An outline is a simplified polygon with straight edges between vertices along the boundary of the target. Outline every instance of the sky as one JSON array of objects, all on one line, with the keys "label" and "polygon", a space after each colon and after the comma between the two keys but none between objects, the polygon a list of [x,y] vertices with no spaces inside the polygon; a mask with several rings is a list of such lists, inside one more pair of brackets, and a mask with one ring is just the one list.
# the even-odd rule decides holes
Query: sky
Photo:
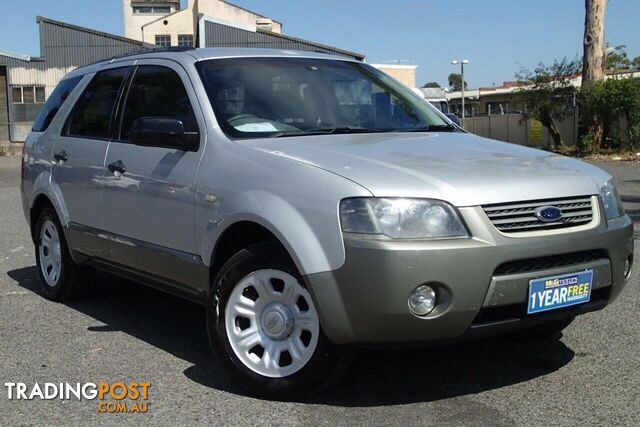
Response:
[{"label": "sky", "polygon": [[[471,62],[465,68],[465,77],[470,87],[500,85],[504,80],[514,80],[514,74],[523,67],[530,69],[540,62],[548,63],[566,56],[572,58],[581,53],[584,21],[584,0],[294,0],[231,0],[236,4],[283,22],[285,34],[307,39],[365,54],[369,63],[411,63],[417,65],[417,85],[435,81],[446,86],[449,73],[459,71],[459,67],[451,64],[451,59],[467,59]],[[39,15],[116,34],[123,34],[122,0],[4,0],[0,17],[0,49],[37,56],[39,52],[39,36],[35,17]],[[640,54],[640,0],[609,0],[605,22],[605,39],[613,45],[627,45],[627,53],[632,58]]]}]

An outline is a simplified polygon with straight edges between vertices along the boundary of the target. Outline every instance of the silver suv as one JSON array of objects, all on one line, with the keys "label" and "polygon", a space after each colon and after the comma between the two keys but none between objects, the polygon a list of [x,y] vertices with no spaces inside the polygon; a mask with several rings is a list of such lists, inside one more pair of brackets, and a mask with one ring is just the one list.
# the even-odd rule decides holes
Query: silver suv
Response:
[{"label": "silver suv", "polygon": [[201,303],[207,307],[207,331],[215,354],[247,390],[260,395],[285,399],[318,389],[339,376],[355,346],[420,343],[507,333],[534,339],[557,334],[579,314],[602,309],[622,292],[633,261],[632,224],[607,173],[588,164],[542,151],[468,135],[396,80],[361,62],[309,52],[238,49],[199,49],[182,51],[154,51],[113,59],[69,72],[49,97],[26,143],[23,159],[22,195],[24,211],[32,232],[43,293],[54,301],[63,300],[88,287],[96,270],[105,270]]}]

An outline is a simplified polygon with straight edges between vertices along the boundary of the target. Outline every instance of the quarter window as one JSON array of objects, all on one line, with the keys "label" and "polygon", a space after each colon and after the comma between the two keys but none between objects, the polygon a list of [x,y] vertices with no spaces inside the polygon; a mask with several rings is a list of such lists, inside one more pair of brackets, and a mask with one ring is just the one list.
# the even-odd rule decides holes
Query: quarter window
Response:
[{"label": "quarter window", "polygon": [[155,38],[155,44],[159,46],[167,47],[171,46],[171,36],[169,35],[156,35]]},{"label": "quarter window", "polygon": [[[46,130],[62,105],[79,82],[83,77],[80,76],[67,79],[60,82],[40,111],[34,123],[32,130],[36,132],[42,132]],[[36,87],[36,101],[39,96],[38,87]],[[44,87],[42,91],[42,98],[44,98]]]},{"label": "quarter window", "polygon": [[122,119],[121,134],[121,140],[128,140],[129,134],[134,121],[142,117],[154,117],[173,118],[182,121],[186,135],[198,133],[197,122],[186,90],[179,75],[172,69],[166,67],[149,65],[147,66],[139,66],[135,74],[127,97]]},{"label": "quarter window", "polygon": [[64,135],[103,139],[108,138],[111,119],[118,93],[124,79],[128,72],[129,68],[125,67],[99,72],[89,84],[78,100],[66,123]]}]

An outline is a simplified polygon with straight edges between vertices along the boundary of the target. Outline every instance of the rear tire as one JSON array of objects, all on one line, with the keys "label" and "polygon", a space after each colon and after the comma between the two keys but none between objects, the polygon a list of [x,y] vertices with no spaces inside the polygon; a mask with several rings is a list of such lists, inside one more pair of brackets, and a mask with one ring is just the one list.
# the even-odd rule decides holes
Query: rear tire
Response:
[{"label": "rear tire", "polygon": [[314,303],[304,285],[301,277],[286,251],[277,242],[266,242],[253,245],[239,252],[226,262],[214,280],[207,308],[207,329],[211,346],[217,359],[229,370],[240,386],[253,394],[276,400],[288,400],[305,396],[319,391],[338,379],[348,365],[350,352],[329,342],[322,330]]},{"label": "rear tire", "polygon": [[95,269],[79,266],[72,260],[60,221],[52,208],[48,207],[43,209],[38,218],[35,230],[35,252],[37,269],[43,293],[50,300],[60,302],[79,296],[82,292],[90,289],[95,279]]},{"label": "rear tire", "polygon": [[526,341],[534,341],[555,338],[567,327],[574,321],[575,317],[570,317],[568,318],[549,322],[534,326],[515,333],[513,337],[519,340]]}]

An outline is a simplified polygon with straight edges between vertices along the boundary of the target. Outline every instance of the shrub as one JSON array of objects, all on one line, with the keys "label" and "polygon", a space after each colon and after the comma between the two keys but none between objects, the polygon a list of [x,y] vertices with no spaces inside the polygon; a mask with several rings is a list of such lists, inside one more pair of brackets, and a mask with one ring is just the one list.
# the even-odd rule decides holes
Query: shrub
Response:
[{"label": "shrub", "polygon": [[[582,88],[579,95],[580,115],[580,123],[582,128],[596,117],[603,119],[605,132],[604,138],[613,148],[630,150],[640,146],[640,78],[624,78],[620,77],[610,79],[603,82],[593,82]],[[586,151],[588,145],[590,151],[596,146],[600,146],[593,139],[593,135],[586,134],[580,136],[580,149]]]}]

